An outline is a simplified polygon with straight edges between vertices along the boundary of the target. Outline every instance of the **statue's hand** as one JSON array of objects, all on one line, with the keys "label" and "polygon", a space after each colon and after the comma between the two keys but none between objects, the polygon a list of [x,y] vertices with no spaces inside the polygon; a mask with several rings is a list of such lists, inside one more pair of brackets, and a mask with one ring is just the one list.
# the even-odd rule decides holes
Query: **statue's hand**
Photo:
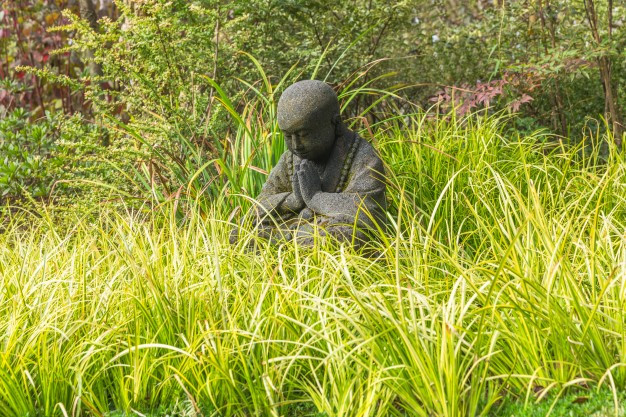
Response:
[{"label": "statue's hand", "polygon": [[300,187],[300,183],[297,171],[293,174],[292,184],[293,192],[293,197],[295,202],[298,207],[303,208],[305,205],[305,203],[301,193]]},{"label": "statue's hand", "polygon": [[321,180],[313,163],[308,160],[302,160],[298,167],[297,172],[298,181],[300,186],[300,193],[306,205],[308,206],[313,196],[321,191]]}]

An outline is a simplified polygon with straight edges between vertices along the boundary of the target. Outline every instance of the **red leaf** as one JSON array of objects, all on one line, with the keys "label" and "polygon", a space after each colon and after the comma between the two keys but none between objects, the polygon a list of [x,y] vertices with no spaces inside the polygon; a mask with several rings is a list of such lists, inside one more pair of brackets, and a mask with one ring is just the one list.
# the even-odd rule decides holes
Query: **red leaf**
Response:
[{"label": "red leaf", "polygon": [[520,103],[526,103],[534,100],[533,99],[533,98],[527,94],[523,94],[520,100],[519,99]]}]

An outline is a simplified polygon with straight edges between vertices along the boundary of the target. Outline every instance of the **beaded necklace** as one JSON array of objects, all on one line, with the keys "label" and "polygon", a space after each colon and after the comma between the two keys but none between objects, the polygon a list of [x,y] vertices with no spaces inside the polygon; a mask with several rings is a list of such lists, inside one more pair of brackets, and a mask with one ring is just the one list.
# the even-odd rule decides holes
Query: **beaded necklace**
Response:
[{"label": "beaded necklace", "polygon": [[359,145],[359,140],[358,135],[352,133],[352,142],[350,148],[346,157],[341,171],[341,175],[340,180],[337,185],[335,192],[340,193],[343,189],[349,172],[357,149]]},{"label": "beaded necklace", "polygon": [[[342,192],[342,191],[346,184],[345,184],[354,159],[354,157],[359,146],[359,140],[358,135],[352,133],[352,141],[346,157],[342,166],[340,179],[335,190],[336,193]],[[288,156],[288,172],[289,178],[293,179],[294,171],[294,166],[293,153],[289,151]]]}]

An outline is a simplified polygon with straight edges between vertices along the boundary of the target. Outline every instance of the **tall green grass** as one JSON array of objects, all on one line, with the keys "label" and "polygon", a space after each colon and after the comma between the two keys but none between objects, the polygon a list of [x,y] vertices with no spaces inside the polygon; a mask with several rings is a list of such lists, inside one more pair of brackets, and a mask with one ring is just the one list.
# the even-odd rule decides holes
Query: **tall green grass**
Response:
[{"label": "tall green grass", "polygon": [[[251,183],[232,193],[229,183],[207,203],[198,193],[182,221],[171,214],[178,208],[175,200],[147,212],[104,212],[96,223],[78,217],[71,230],[60,230],[51,221],[24,214],[8,220],[0,241],[0,416],[59,416],[106,415],[114,410],[138,416],[155,410],[189,416],[287,416],[299,409],[315,410],[330,416],[470,416],[496,414],[502,396],[516,397],[529,403],[575,390],[607,388],[615,393],[626,388],[626,165],[623,156],[613,150],[605,162],[583,145],[573,149],[539,133],[527,137],[505,136],[498,117],[472,117],[462,120],[430,120],[422,113],[384,120],[360,133],[375,143],[387,165],[390,229],[378,246],[380,255],[374,259],[329,243],[311,250],[288,244],[273,248],[262,243],[259,252],[246,251],[248,237],[233,247],[228,242],[233,207],[246,202],[238,193],[257,186]],[[272,144],[256,148],[255,158],[271,158]]]}]

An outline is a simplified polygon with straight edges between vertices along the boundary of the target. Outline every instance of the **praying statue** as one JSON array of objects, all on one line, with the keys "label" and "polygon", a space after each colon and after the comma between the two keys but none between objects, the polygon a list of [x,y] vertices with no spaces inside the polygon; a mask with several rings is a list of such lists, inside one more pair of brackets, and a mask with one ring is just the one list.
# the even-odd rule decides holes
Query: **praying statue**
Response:
[{"label": "praying statue", "polygon": [[[299,244],[311,246],[318,240],[330,237],[358,248],[371,239],[372,234],[382,230],[385,219],[386,198],[383,163],[374,148],[357,134],[346,127],[341,119],[337,95],[329,85],[320,81],[307,80],[297,82],[285,89],[278,102],[278,125],[283,133],[287,149],[269,175],[257,199],[255,207],[255,224],[257,236],[269,239],[274,242],[294,240]],[[237,227],[231,236],[231,242],[237,242],[239,232]]]}]

